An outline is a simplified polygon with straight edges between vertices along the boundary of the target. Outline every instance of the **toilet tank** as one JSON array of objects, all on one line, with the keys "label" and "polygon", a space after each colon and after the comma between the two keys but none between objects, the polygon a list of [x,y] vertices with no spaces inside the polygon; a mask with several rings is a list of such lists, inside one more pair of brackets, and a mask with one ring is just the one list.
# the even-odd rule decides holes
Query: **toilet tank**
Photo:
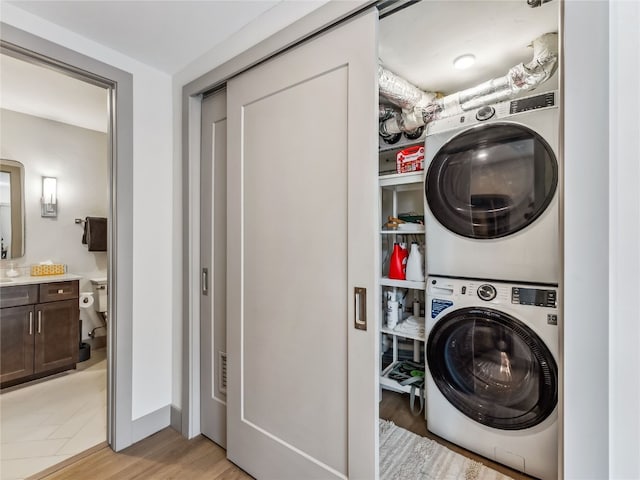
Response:
[{"label": "toilet tank", "polygon": [[107,312],[108,303],[107,290],[107,277],[101,277],[99,278],[94,278],[90,280],[94,291],[94,307],[97,312]]}]

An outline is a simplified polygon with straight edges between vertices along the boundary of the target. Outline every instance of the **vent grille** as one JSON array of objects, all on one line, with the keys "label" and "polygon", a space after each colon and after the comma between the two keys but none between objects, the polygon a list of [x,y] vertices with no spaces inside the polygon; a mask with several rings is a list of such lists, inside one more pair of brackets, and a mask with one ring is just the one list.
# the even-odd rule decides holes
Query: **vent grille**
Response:
[{"label": "vent grille", "polygon": [[218,390],[222,393],[227,393],[227,356],[226,352],[219,351],[218,374]]}]

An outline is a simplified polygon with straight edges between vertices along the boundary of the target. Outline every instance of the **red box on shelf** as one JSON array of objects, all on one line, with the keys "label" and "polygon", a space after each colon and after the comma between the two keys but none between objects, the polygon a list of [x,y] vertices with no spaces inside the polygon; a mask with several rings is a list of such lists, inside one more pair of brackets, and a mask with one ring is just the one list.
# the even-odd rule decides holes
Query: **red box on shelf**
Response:
[{"label": "red box on shelf", "polygon": [[399,151],[396,158],[396,169],[397,173],[405,173],[424,170],[424,146],[418,145]]}]

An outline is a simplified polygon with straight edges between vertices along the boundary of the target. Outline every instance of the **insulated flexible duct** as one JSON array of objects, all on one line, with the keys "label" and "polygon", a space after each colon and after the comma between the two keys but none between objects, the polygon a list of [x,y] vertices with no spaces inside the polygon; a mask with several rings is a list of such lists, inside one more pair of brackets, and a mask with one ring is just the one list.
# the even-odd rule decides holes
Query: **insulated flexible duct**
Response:
[{"label": "insulated flexible duct", "polygon": [[558,56],[557,49],[558,44],[557,33],[547,33],[533,40],[534,55],[531,61],[526,64],[521,63],[511,68],[505,76],[493,79],[476,86],[439,99],[432,93],[424,92],[403,79],[380,66],[378,70],[381,95],[393,104],[402,108],[402,112],[395,113],[392,117],[380,122],[380,135],[387,136],[402,132],[411,132],[432,120],[451,116],[486,105],[507,100],[524,91],[532,90],[549,79],[556,72]]}]

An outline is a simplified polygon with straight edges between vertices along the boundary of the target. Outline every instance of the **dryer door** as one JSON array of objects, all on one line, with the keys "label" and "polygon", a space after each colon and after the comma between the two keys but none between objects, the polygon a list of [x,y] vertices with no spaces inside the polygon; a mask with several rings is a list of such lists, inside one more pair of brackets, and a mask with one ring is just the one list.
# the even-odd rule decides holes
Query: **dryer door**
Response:
[{"label": "dryer door", "polygon": [[475,239],[490,239],[503,237],[515,233],[533,222],[542,214],[553,198],[558,182],[558,164],[552,149],[541,136],[529,128],[519,124],[504,122],[496,122],[467,129],[455,136],[441,147],[430,162],[425,184],[427,203],[435,218],[447,229],[462,236]]},{"label": "dryer door", "polygon": [[527,325],[506,313],[486,308],[463,308],[450,313],[437,322],[430,333],[427,346],[427,361],[432,378],[446,399],[461,412],[470,418],[489,427],[506,430],[518,430],[532,427],[540,423],[552,413],[557,403],[558,387],[558,372],[556,362],[546,345]]}]

